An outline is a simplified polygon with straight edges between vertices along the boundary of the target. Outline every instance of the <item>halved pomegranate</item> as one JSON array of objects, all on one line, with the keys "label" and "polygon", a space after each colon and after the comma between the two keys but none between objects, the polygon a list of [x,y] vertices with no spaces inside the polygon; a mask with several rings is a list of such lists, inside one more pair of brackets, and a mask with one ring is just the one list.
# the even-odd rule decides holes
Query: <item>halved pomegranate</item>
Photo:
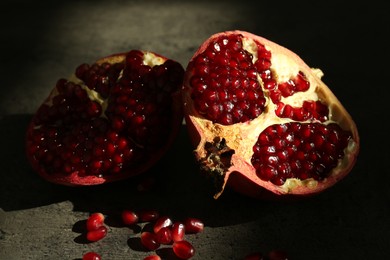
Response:
[{"label": "halved pomegranate", "polygon": [[194,145],[196,158],[205,172],[214,179],[217,187],[215,198],[219,197],[227,183],[237,191],[256,197],[268,194],[283,194],[306,195],[318,193],[330,187],[347,175],[354,165],[359,151],[359,135],[355,124],[351,117],[329,88],[321,80],[322,72],[318,69],[312,69],[293,52],[269,40],[244,31],[228,31],[214,34],[202,44],[189,62],[184,79],[183,98],[186,122]]},{"label": "halved pomegranate", "polygon": [[33,168],[44,178],[52,182],[67,185],[94,185],[123,179],[140,174],[155,164],[170,147],[178,132],[182,123],[183,115],[181,106],[180,89],[185,71],[179,63],[152,52],[133,50],[126,53],[116,54],[101,59],[91,65],[85,64],[79,65],[70,79],[60,79],[54,88],[33,117],[27,131],[27,140],[26,144],[27,156]]}]

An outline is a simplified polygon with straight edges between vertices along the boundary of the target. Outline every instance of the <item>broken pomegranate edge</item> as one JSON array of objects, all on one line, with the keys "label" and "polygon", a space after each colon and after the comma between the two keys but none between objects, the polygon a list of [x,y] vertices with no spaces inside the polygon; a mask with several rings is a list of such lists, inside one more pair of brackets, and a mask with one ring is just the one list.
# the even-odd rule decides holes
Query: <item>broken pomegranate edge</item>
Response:
[{"label": "broken pomegranate edge", "polygon": [[93,64],[81,64],[68,79],[60,79],[34,115],[26,131],[26,152],[28,160],[34,170],[43,178],[54,183],[69,186],[97,185],[126,179],[143,173],[156,164],[171,147],[178,134],[183,122],[183,115],[180,90],[184,74],[184,68],[177,62],[153,52],[140,50],[132,50],[128,52],[114,54],[100,59]]},{"label": "broken pomegranate edge", "polygon": [[185,120],[190,138],[195,148],[194,153],[203,173],[214,181],[216,192],[213,198],[218,198],[223,192],[226,185],[240,193],[259,198],[280,197],[275,195],[307,196],[320,193],[332,186],[345,177],[352,169],[356,161],[360,147],[358,130],[352,118],[337,98],[321,79],[324,73],[319,69],[312,69],[295,53],[271,41],[248,32],[236,30],[216,33],[203,42],[191,59],[187,66],[183,84],[182,93]]}]

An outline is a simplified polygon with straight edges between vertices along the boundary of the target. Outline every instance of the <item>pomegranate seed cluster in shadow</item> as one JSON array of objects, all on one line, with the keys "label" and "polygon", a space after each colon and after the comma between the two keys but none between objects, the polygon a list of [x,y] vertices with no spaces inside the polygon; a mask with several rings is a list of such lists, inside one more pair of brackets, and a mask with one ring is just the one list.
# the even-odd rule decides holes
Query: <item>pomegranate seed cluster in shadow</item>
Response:
[{"label": "pomegranate seed cluster in shadow", "polygon": [[105,176],[119,173],[146,163],[160,149],[165,145],[172,131],[174,113],[173,108],[172,94],[180,89],[185,71],[179,63],[169,60],[156,64],[151,64],[144,60],[146,54],[140,51],[131,51],[126,54],[125,58],[113,63],[106,62],[89,65],[85,64],[78,66],[75,72],[76,79],[72,80],[60,79],[48,100],[40,106],[33,120],[33,128],[28,134],[28,146],[27,151],[29,155],[45,174],[58,174],[67,175],[76,173],[80,176]]}]

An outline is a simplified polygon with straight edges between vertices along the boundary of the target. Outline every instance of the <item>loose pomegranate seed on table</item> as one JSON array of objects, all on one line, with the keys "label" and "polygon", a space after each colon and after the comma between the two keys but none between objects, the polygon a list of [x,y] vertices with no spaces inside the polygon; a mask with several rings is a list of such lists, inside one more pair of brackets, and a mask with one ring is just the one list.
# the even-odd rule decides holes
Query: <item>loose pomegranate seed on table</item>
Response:
[{"label": "loose pomegranate seed on table", "polygon": [[139,218],[136,212],[129,210],[123,210],[121,216],[122,220],[125,225],[132,225],[138,223],[139,219]]},{"label": "loose pomegranate seed on table", "polygon": [[185,232],[188,233],[197,233],[202,232],[204,228],[204,224],[200,219],[191,217],[189,217],[184,220]]},{"label": "loose pomegranate seed on table", "polygon": [[104,225],[104,220],[105,218],[103,214],[101,213],[92,213],[87,219],[86,223],[86,227],[88,231],[91,231],[96,230],[100,227]]},{"label": "loose pomegranate seed on table", "polygon": [[[265,189],[276,195],[290,194],[301,195],[316,194],[334,185],[352,170],[359,152],[359,135],[354,121],[343,106],[321,79],[323,74],[321,70],[311,68],[295,54],[287,49],[262,37],[243,31],[228,31],[215,34],[202,43],[191,59],[186,70],[183,91],[183,101],[188,131],[196,148],[195,155],[202,169],[217,184],[215,198],[220,197],[226,184],[239,192],[252,196],[263,196]],[[234,177],[229,178],[232,172]]]},{"label": "loose pomegranate seed on table", "polygon": [[87,252],[87,253],[83,255],[82,260],[100,260],[102,259],[100,255],[98,253],[94,252]]},{"label": "loose pomegranate seed on table", "polygon": [[141,244],[147,249],[151,251],[158,249],[160,247],[160,243],[158,242],[156,234],[147,231],[143,231],[140,238],[141,240]]},{"label": "loose pomegranate seed on table", "polygon": [[106,226],[101,226],[94,230],[92,230],[87,232],[86,237],[88,241],[94,242],[98,241],[102,239],[107,236],[108,230]]},{"label": "loose pomegranate seed on table", "polygon": [[191,243],[185,240],[180,241],[174,242],[172,247],[175,254],[175,255],[181,259],[189,259],[194,256],[195,252],[195,250]]},{"label": "loose pomegranate seed on table", "polygon": [[173,223],[170,217],[166,216],[160,216],[160,217],[156,219],[154,224],[153,229],[154,233],[158,233],[158,232],[161,228],[168,227],[172,226]]}]

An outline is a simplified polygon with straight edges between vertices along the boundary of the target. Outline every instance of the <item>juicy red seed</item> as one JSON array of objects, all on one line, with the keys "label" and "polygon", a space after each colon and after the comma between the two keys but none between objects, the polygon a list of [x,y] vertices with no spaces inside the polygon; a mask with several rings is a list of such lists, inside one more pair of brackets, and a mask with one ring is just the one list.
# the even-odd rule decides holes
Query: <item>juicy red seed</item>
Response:
[{"label": "juicy red seed", "polygon": [[163,244],[170,244],[172,241],[172,232],[170,227],[164,227],[157,231],[156,233],[156,239],[158,243]]},{"label": "juicy red seed", "polygon": [[143,260],[161,260],[161,257],[157,255],[148,255],[150,256],[146,256]]},{"label": "juicy red seed", "polygon": [[96,230],[102,226],[104,225],[104,220],[105,218],[103,214],[101,213],[92,213],[88,218],[86,222],[86,227],[88,231],[91,231]]},{"label": "juicy red seed", "polygon": [[[244,122],[258,117],[264,111],[265,101],[262,89],[257,79],[257,75],[258,71],[252,61],[252,54],[243,49],[242,44],[242,35],[232,35],[221,37],[212,42],[205,51],[196,58],[193,63],[194,68],[193,75],[190,81],[192,88],[192,96],[196,108],[205,118],[224,125],[229,125],[240,122]],[[242,102],[246,102],[247,109],[243,110],[240,107]],[[228,106],[224,105],[223,101],[229,100],[226,97],[230,97]]]},{"label": "juicy red seed", "polygon": [[88,241],[95,242],[100,240],[104,238],[107,234],[108,230],[106,226],[101,226],[95,230],[89,231],[87,232],[86,237]]},{"label": "juicy red seed", "polygon": [[324,125],[319,123],[306,124],[298,123],[288,123],[279,125],[273,125],[265,129],[260,135],[257,142],[253,148],[252,164],[256,169],[258,176],[263,180],[272,182],[276,185],[282,185],[289,178],[298,178],[303,180],[308,178],[312,178],[316,180],[321,180],[327,177],[331,171],[337,164],[339,159],[344,156],[344,149],[346,148],[351,137],[351,133],[343,130],[339,126],[335,124]]},{"label": "juicy red seed", "polygon": [[160,247],[160,243],[157,240],[156,234],[146,231],[142,232],[141,235],[140,240],[141,238],[141,244],[147,249],[151,251],[155,250]]},{"label": "juicy red seed", "polygon": [[87,252],[87,253],[83,255],[82,260],[101,260],[101,256],[98,253],[94,252]]},{"label": "juicy red seed", "polygon": [[121,215],[123,223],[126,225],[132,225],[138,223],[139,219],[138,214],[137,216],[136,212],[129,210],[123,210]]},{"label": "juicy red seed", "polygon": [[142,210],[138,212],[139,220],[142,222],[151,222],[157,220],[159,218],[160,214],[157,210]]},{"label": "juicy red seed", "polygon": [[185,230],[186,233],[197,233],[202,232],[204,228],[204,224],[200,219],[189,217],[184,220]]},{"label": "juicy red seed", "polygon": [[186,232],[184,223],[179,222],[174,222],[171,228],[172,235],[172,239],[174,242],[183,240]]},{"label": "juicy red seed", "polygon": [[170,227],[173,223],[171,219],[167,216],[162,216],[158,218],[157,218],[153,227],[153,231],[156,233],[158,233],[159,230],[165,227]]},{"label": "juicy red seed", "polygon": [[182,259],[188,259],[194,256],[195,252],[195,250],[191,243],[185,240],[180,241],[174,242],[172,248],[176,256]]}]

